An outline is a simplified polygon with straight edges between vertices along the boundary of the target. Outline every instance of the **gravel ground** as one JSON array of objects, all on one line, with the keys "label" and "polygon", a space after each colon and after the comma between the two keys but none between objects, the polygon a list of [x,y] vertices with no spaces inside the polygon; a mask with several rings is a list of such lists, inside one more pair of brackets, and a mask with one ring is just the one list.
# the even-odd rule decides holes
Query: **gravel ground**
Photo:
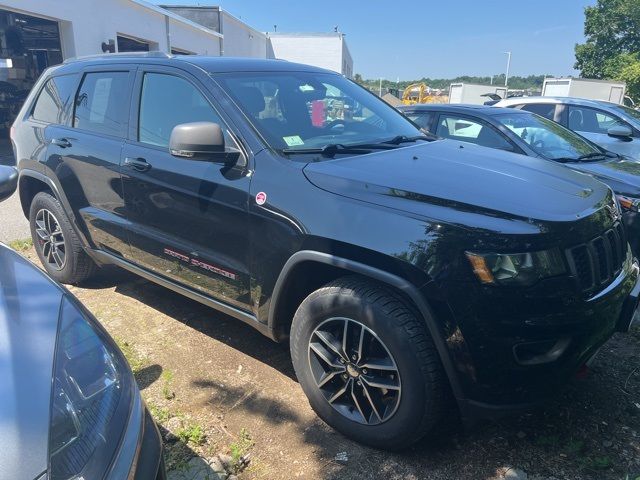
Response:
[{"label": "gravel ground", "polygon": [[[430,442],[424,441],[408,451],[396,454],[365,448],[335,433],[315,416],[296,381],[286,346],[275,344],[247,326],[167,290],[116,269],[106,269],[91,284],[71,289],[119,342],[132,365],[143,394],[161,426],[166,441],[167,461],[174,479],[188,478],[192,465],[227,465],[224,473],[210,478],[227,478],[232,472],[242,479],[457,479],[492,480],[504,478],[537,480],[566,479],[638,480],[640,476],[640,328],[627,335],[617,334],[602,349],[587,375],[572,382],[551,404],[538,411],[496,423],[485,423]],[[37,262],[33,249],[23,253]]]},{"label": "gravel ground", "polygon": [[17,193],[8,199],[0,203],[0,242],[9,243],[15,240],[22,240],[30,237],[29,224],[22,211],[18,195]]}]

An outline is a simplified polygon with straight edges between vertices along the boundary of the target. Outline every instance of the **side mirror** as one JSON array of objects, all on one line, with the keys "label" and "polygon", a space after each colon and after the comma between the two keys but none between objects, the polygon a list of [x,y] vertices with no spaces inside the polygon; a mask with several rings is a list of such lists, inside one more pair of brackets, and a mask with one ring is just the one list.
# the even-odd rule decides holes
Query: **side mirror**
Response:
[{"label": "side mirror", "polygon": [[240,156],[240,152],[237,149],[229,150],[225,148],[225,143],[224,134],[219,124],[211,122],[193,122],[176,125],[173,129],[170,137],[169,146],[170,151],[173,156],[187,159],[220,163],[228,165],[236,162]]},{"label": "side mirror", "polygon": [[13,167],[9,166],[0,165],[0,202],[10,197],[15,191],[17,187],[18,181],[18,174],[17,170]]},{"label": "side mirror", "polygon": [[608,129],[607,134],[612,137],[623,139],[627,139],[633,136],[633,132],[631,128],[625,125],[617,125]]}]

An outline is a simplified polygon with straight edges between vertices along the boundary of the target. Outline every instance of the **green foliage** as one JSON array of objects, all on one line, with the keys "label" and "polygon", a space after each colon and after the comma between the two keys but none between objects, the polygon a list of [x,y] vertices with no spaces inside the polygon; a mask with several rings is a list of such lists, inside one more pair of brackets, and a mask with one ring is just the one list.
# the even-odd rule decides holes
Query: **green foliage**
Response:
[{"label": "green foliage", "polygon": [[190,424],[181,428],[176,431],[176,436],[183,442],[187,444],[191,443],[191,444],[199,446],[204,444],[205,440],[205,436],[203,428],[199,425],[195,424]]},{"label": "green foliage", "polygon": [[617,77],[617,79],[624,81],[627,85],[627,95],[633,99],[636,103],[640,101],[640,61],[637,61],[626,66],[622,69]]},{"label": "green foliage", "polygon": [[229,446],[230,451],[233,462],[233,467],[236,472],[240,469],[242,461],[242,457],[246,455],[246,454],[253,444],[253,441],[250,436],[248,431],[244,427],[240,433],[238,440]]},{"label": "green foliage", "polygon": [[585,43],[576,45],[575,51],[576,55],[575,68],[581,71],[581,76],[588,78],[607,79],[617,79],[626,81],[629,85],[632,98],[638,99],[640,85],[637,74],[640,50],[640,2],[636,0],[598,0],[595,6],[585,7]]},{"label": "green foliage", "polygon": [[138,354],[135,349],[133,345],[128,342],[118,338],[115,339],[117,345],[127,360],[134,375],[138,374],[145,366],[145,359]]},{"label": "green foliage", "polygon": [[32,239],[28,238],[26,239],[14,240],[9,243],[9,247],[19,252],[25,251],[32,247],[33,245]]},{"label": "green foliage", "polygon": [[164,370],[161,375],[163,382],[162,393],[164,398],[168,400],[175,398],[175,393],[172,388],[173,376],[174,378],[173,372],[169,370]]}]

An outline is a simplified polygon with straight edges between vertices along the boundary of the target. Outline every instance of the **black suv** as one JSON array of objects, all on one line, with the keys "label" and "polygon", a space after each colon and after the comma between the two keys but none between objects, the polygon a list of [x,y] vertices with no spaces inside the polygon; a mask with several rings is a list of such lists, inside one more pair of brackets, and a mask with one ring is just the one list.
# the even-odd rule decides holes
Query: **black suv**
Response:
[{"label": "black suv", "polygon": [[38,254],[52,278],[75,284],[89,278],[97,265],[116,264],[250,324],[276,341],[289,340],[297,377],[315,411],[330,425],[360,442],[383,448],[403,448],[433,430],[446,415],[452,397],[464,418],[531,405],[551,395],[579,369],[615,331],[628,329],[638,300],[638,266],[630,253],[616,200],[606,185],[551,162],[449,141],[434,141],[383,101],[342,76],[312,67],[279,61],[155,55],[113,55],[73,61],[48,70],[34,88],[13,127],[12,138],[20,168],[19,191]]}]

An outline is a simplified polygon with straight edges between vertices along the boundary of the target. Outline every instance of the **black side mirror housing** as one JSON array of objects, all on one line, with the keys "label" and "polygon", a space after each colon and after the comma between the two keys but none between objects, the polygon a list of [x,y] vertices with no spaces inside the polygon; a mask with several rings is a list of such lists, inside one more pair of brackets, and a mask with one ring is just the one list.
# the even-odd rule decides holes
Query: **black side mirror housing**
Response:
[{"label": "black side mirror housing", "polygon": [[631,128],[625,125],[618,125],[612,127],[608,129],[607,134],[612,137],[617,138],[624,139],[628,139],[633,136],[633,132]]},{"label": "black side mirror housing", "polygon": [[173,156],[192,160],[207,161],[228,165],[237,162],[241,152],[236,149],[226,149],[225,144],[224,133],[219,124],[211,122],[192,122],[176,125],[173,129],[170,137],[169,146],[170,151]]},{"label": "black side mirror housing", "polygon": [[18,183],[18,173],[16,169],[12,166],[8,166],[0,165],[0,202],[10,197],[15,191],[17,187]]}]

